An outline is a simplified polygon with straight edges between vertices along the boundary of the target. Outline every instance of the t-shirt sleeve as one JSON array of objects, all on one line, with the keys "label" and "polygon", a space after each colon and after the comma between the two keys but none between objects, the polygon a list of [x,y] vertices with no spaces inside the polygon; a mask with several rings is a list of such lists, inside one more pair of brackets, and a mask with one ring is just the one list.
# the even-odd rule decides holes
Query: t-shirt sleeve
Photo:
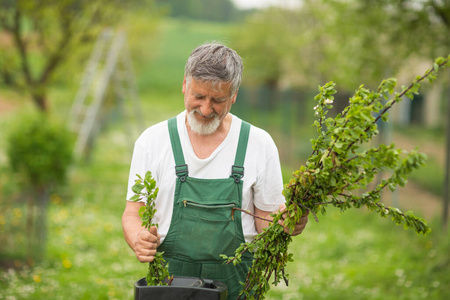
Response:
[{"label": "t-shirt sleeve", "polygon": [[278,150],[272,138],[267,134],[265,145],[264,158],[260,162],[264,162],[258,175],[255,185],[253,186],[254,200],[254,205],[259,209],[266,211],[274,211],[278,210],[279,206],[285,202],[284,196],[282,194],[283,186],[283,182]]},{"label": "t-shirt sleeve", "polygon": [[[137,174],[139,174],[143,178],[148,169],[146,165],[146,160],[147,154],[145,149],[137,143],[135,145],[131,162],[129,177],[128,184],[127,195],[126,199],[129,200],[134,194],[131,188],[135,184],[135,180],[138,179]],[[145,200],[143,199],[140,201],[145,202]]]}]

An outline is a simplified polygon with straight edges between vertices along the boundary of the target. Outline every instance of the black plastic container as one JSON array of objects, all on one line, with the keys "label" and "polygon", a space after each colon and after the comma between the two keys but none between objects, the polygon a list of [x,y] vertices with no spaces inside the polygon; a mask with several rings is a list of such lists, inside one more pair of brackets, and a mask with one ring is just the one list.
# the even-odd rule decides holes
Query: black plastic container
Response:
[{"label": "black plastic container", "polygon": [[177,277],[175,276],[170,286],[147,286],[146,278],[141,279],[135,283],[135,300],[160,300],[164,299],[175,300],[227,300],[227,286],[221,282],[213,280],[191,277]]}]

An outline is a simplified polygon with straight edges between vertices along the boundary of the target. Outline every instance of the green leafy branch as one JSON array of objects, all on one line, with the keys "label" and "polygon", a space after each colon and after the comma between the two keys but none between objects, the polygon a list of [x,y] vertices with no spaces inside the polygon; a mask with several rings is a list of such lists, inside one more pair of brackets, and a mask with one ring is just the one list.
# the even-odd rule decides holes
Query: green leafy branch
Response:
[{"label": "green leafy branch", "polygon": [[[239,264],[243,253],[247,251],[253,252],[254,259],[239,298],[254,299],[264,299],[264,295],[270,288],[269,279],[273,278],[272,284],[277,285],[283,277],[286,283],[288,276],[283,270],[292,257],[288,252],[288,246],[292,239],[290,235],[286,234],[278,221],[284,219],[284,224],[292,232],[303,214],[308,212],[318,221],[317,213],[325,214],[328,204],[338,208],[343,212],[347,209],[365,207],[383,217],[389,217],[398,225],[403,225],[405,229],[412,228],[419,234],[425,234],[431,231],[424,219],[415,216],[410,212],[403,213],[399,209],[386,206],[380,202],[382,192],[387,189],[394,191],[400,186],[405,186],[408,177],[412,172],[425,164],[426,155],[415,150],[409,152],[395,148],[394,144],[368,148],[368,143],[378,134],[377,121],[388,122],[388,111],[405,97],[412,99],[418,92],[423,81],[427,79],[431,82],[435,79],[439,70],[449,65],[450,57],[436,59],[433,67],[422,76],[417,76],[409,86],[403,86],[400,93],[393,93],[397,83],[395,77],[383,80],[376,91],[370,91],[361,85],[350,99],[347,107],[334,118],[326,117],[334,102],[335,84],[331,82],[319,87],[319,93],[314,99],[317,103],[314,109],[317,118],[313,125],[317,130],[317,138],[311,140],[313,150],[305,165],[300,167],[286,185],[283,191],[286,201],[286,210],[282,213],[272,214],[273,222],[251,242],[241,244],[233,257],[222,256],[228,263]],[[389,172],[390,176],[370,190],[370,186],[378,173]]]},{"label": "green leafy branch", "polygon": [[[155,201],[159,190],[156,186],[156,181],[154,180],[150,171],[148,171],[143,178],[137,174],[138,179],[134,180],[136,181],[131,190],[136,194],[128,200],[136,202],[145,199],[147,204],[139,209],[139,214],[141,218],[143,227],[149,230],[152,226],[158,227],[158,224],[153,223],[153,218],[156,212]],[[163,252],[157,252],[153,261],[149,263],[148,272],[146,278],[148,285],[170,285],[173,278],[169,275],[168,265],[163,257]]]}]

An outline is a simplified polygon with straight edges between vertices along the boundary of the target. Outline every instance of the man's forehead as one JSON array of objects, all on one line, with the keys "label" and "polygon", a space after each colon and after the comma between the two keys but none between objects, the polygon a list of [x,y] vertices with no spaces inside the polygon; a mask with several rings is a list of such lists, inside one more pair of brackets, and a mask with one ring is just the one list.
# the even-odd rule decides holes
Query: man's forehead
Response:
[{"label": "man's forehead", "polygon": [[195,83],[196,86],[201,88],[202,89],[211,90],[214,92],[230,94],[231,84],[231,82],[223,81],[215,81],[199,80],[191,79],[196,82]]}]

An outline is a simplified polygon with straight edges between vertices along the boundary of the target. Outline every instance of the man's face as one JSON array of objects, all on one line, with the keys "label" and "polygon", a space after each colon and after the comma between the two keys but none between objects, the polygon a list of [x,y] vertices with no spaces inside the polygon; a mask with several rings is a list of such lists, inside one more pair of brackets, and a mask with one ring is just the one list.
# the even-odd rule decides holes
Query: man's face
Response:
[{"label": "man's face", "polygon": [[188,87],[185,79],[184,78],[182,91],[184,95],[184,99],[188,122],[191,128],[196,134],[207,135],[214,133],[222,124],[223,120],[235,102],[236,98],[236,94],[230,96],[230,87],[231,83],[226,83],[218,84],[215,86],[210,82],[205,82],[197,81],[192,78]]}]

